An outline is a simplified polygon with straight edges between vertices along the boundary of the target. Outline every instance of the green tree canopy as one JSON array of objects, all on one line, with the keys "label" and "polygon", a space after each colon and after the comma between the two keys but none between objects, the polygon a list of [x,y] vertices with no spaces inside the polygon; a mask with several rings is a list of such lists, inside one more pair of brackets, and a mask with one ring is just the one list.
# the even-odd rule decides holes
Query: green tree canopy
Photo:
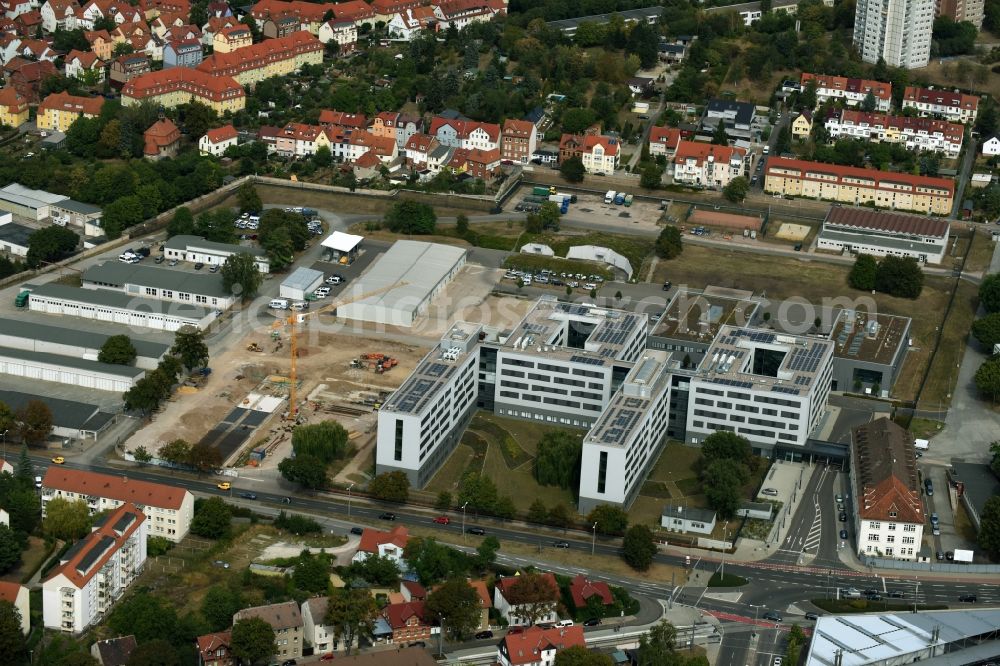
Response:
[{"label": "green tree canopy", "polygon": [[257,617],[252,617],[238,620],[233,626],[231,637],[231,648],[233,655],[249,665],[256,664],[272,657],[277,652],[274,630],[266,621]]},{"label": "green tree canopy", "polygon": [[619,507],[608,504],[601,504],[596,507],[588,514],[587,519],[588,527],[597,523],[596,532],[606,535],[623,535],[627,529],[628,523],[628,516],[626,512]]},{"label": "green tree canopy", "polygon": [[583,181],[586,173],[582,160],[579,156],[573,156],[561,162],[559,169],[562,176],[567,182],[574,183],[578,183]]},{"label": "green tree canopy", "polygon": [[67,541],[74,541],[80,539],[90,532],[93,522],[87,504],[82,500],[70,501],[61,497],[56,497],[49,501],[46,506],[45,516],[42,523],[46,536]]},{"label": "green tree canopy", "polygon": [[109,337],[102,346],[98,356],[98,362],[121,365],[133,365],[137,356],[136,350],[129,336],[124,334],[114,335]]},{"label": "green tree canopy", "polygon": [[299,556],[294,568],[292,580],[296,588],[302,591],[313,594],[325,593],[330,585],[330,562],[329,555],[325,554],[314,555],[305,549]]},{"label": "green tree canopy", "polygon": [[194,233],[195,229],[195,222],[194,217],[190,209],[182,206],[177,208],[167,226],[167,238],[179,235],[190,235]]},{"label": "green tree canopy", "polygon": [[21,663],[25,655],[25,638],[21,630],[21,623],[22,619],[20,611],[16,608],[12,602],[5,600],[0,600],[0,654],[4,655],[4,659],[8,664]]},{"label": "green tree canopy", "polygon": [[191,525],[191,532],[199,536],[215,539],[222,538],[229,533],[232,516],[232,509],[219,497],[212,497],[208,499],[200,499],[196,501],[194,516]]},{"label": "green tree canopy", "polygon": [[410,200],[396,201],[384,215],[384,224],[391,231],[397,233],[419,235],[433,234],[436,226],[436,216],[433,209],[430,205]]},{"label": "green tree canopy", "polygon": [[848,278],[849,285],[856,289],[868,291],[875,289],[878,269],[878,264],[876,260],[873,256],[866,254],[859,254],[856,259]]},{"label": "green tree canopy", "polygon": [[557,652],[554,662],[554,666],[614,666],[614,662],[611,657],[605,654],[592,651],[585,647],[579,645],[575,645]]},{"label": "green tree canopy", "polygon": [[986,501],[981,518],[981,524],[978,536],[978,545],[989,553],[990,557],[995,560],[1000,558],[1000,495],[995,495]]},{"label": "green tree canopy", "polygon": [[174,344],[169,353],[178,357],[182,364],[189,370],[202,367],[208,363],[209,357],[208,347],[204,339],[204,331],[193,326],[188,325],[176,330]]},{"label": "green tree canopy", "polygon": [[48,405],[40,400],[29,400],[26,404],[17,410],[15,414],[19,436],[27,445],[40,445],[48,438],[53,426],[53,417]]},{"label": "green tree canopy", "polygon": [[285,479],[308,489],[321,489],[327,486],[327,464],[314,456],[309,454],[303,454],[283,459],[278,466],[279,471]]},{"label": "green tree canopy", "polygon": [[448,580],[431,592],[427,599],[426,608],[432,617],[436,618],[449,638],[455,640],[466,640],[475,631],[480,622],[481,602],[478,592],[465,579],[456,577]]},{"label": "green tree canopy", "polygon": [[747,180],[744,176],[737,176],[731,180],[723,189],[722,193],[725,198],[730,201],[736,203],[742,202],[746,197],[749,191],[749,184]]},{"label": "green tree canopy", "polygon": [[656,241],[655,248],[656,253],[660,258],[669,259],[675,258],[681,254],[683,250],[681,232],[676,226],[667,225],[661,231]]},{"label": "green tree canopy", "polygon": [[222,277],[223,289],[228,292],[239,296],[243,303],[253,299],[258,293],[263,277],[258,268],[257,263],[253,256],[245,252],[240,252],[227,258],[220,271]]},{"label": "green tree canopy", "polygon": [[334,420],[327,420],[319,423],[297,426],[292,435],[292,448],[296,455],[309,455],[320,460],[325,464],[329,464],[351,453],[348,433],[340,423]]},{"label": "green tree canopy", "polygon": [[974,321],[972,328],[972,332],[975,337],[987,352],[991,354],[995,344],[1000,343],[1000,312],[996,313],[991,313]]},{"label": "green tree canopy", "polygon": [[918,298],[923,288],[924,275],[919,263],[913,257],[898,257],[890,255],[882,258],[879,263],[876,278],[875,289],[880,292],[900,297],[913,299]]},{"label": "green tree canopy", "polygon": [[30,233],[28,240],[28,249],[26,259],[27,265],[31,268],[36,268],[45,263],[57,262],[75,251],[80,242],[80,238],[78,234],[68,228],[56,225],[51,225]]},{"label": "green tree canopy", "polygon": [[0,525],[0,574],[4,574],[10,571],[19,564],[21,560],[22,542],[18,535],[5,525]]},{"label": "green tree canopy", "polygon": [[371,584],[384,586],[397,584],[400,572],[398,566],[394,560],[387,556],[370,555],[362,561],[353,563],[350,567],[350,574],[361,578]]},{"label": "green tree canopy", "polygon": [[636,524],[629,527],[624,537],[622,555],[627,564],[638,571],[644,571],[648,570],[657,551],[657,547],[650,529],[646,525]]},{"label": "green tree canopy", "polygon": [[181,659],[176,650],[170,642],[164,639],[155,639],[138,645],[129,656],[127,666],[181,666]]},{"label": "green tree canopy", "polygon": [[1000,273],[987,275],[981,283],[979,289],[979,296],[980,302],[984,309],[989,313],[1000,312]]},{"label": "green tree canopy", "polygon": [[729,431],[717,431],[706,437],[702,445],[701,456],[706,466],[717,460],[728,459],[749,465],[753,456],[752,447],[746,438]]},{"label": "green tree canopy", "polygon": [[384,501],[397,502],[401,503],[406,502],[409,496],[409,489],[410,485],[409,480],[405,473],[401,471],[384,472],[378,475],[369,482],[368,487],[369,494],[373,497]]},{"label": "green tree canopy", "polygon": [[579,486],[580,464],[582,453],[582,440],[580,436],[570,431],[558,430],[546,432],[538,442],[534,470],[534,475],[539,484],[555,486],[568,490],[575,491]]},{"label": "green tree canopy", "polygon": [[733,517],[738,509],[742,498],[742,489],[749,479],[749,471],[745,465],[733,459],[724,458],[715,460],[706,466],[702,475],[702,480],[708,505],[719,514],[720,518],[727,519]]},{"label": "green tree canopy", "polygon": [[244,606],[242,596],[238,590],[226,585],[218,584],[210,587],[202,602],[200,609],[201,615],[208,624],[211,631],[220,631],[227,628],[231,625],[233,615]]},{"label": "green tree canopy", "polygon": [[375,600],[366,589],[353,589],[346,587],[332,589],[324,622],[333,628],[335,637],[344,643],[347,655],[349,655],[361,636],[370,634],[378,614],[378,607]]}]

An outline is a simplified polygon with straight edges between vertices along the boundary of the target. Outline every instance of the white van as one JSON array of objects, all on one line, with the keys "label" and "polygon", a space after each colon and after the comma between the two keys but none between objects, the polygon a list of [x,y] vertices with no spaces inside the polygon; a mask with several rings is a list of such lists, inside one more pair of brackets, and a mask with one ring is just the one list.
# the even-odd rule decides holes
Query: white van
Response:
[{"label": "white van", "polygon": [[285,310],[289,308],[289,301],[286,299],[272,299],[269,303],[269,308]]},{"label": "white van", "polygon": [[565,619],[559,621],[555,623],[555,628],[562,628],[574,626],[574,620]]},{"label": "white van", "polygon": [[305,301],[294,302],[291,306],[293,310],[302,311],[309,309],[309,303]]}]

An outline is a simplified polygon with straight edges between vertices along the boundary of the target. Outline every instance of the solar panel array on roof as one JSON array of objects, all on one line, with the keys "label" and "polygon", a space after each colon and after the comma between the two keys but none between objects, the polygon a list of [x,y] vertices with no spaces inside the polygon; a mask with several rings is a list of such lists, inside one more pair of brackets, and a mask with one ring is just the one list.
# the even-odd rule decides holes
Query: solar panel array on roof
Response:
[{"label": "solar panel array on roof", "polygon": [[591,365],[595,365],[602,366],[605,364],[605,360],[602,358],[598,358],[579,355],[572,355],[569,360],[572,362],[576,362]]},{"label": "solar panel array on roof", "polygon": [[748,381],[744,381],[722,378],[715,380],[715,383],[736,387],[740,388],[744,388],[748,389],[753,387],[753,383]]},{"label": "solar panel array on roof", "polygon": [[417,379],[412,386],[408,387],[403,397],[401,398],[399,406],[400,411],[409,412],[413,412],[419,402],[424,396],[428,390],[434,386],[435,382],[425,379]]},{"label": "solar panel array on roof", "polygon": [[114,546],[115,542],[114,538],[107,536],[103,536],[98,539],[87,553],[85,553],[75,568],[80,574],[84,574],[88,572],[107,550]]},{"label": "solar panel array on roof", "polygon": [[424,374],[428,375],[432,377],[440,377],[446,371],[449,366],[443,363],[432,363],[424,370]]},{"label": "solar panel array on roof", "polygon": [[624,345],[629,336],[630,332],[636,327],[637,319],[636,315],[629,314],[625,316],[615,318],[609,317],[607,321],[596,330],[593,340],[599,343],[620,346]]},{"label": "solar panel array on roof", "polygon": [[864,341],[864,337],[862,333],[858,333],[852,340],[850,345],[847,351],[848,355],[856,356],[860,353],[860,348]]},{"label": "solar panel array on roof", "polygon": [[794,395],[800,395],[800,389],[792,387],[784,386],[775,386],[771,389],[776,392],[789,394]]},{"label": "solar panel array on roof", "polygon": [[798,372],[815,373],[824,351],[825,347],[819,343],[813,342],[808,350],[800,349],[794,350],[789,361],[789,369]]},{"label": "solar panel array on roof", "polygon": [[622,409],[616,416],[612,422],[610,427],[603,432],[601,436],[601,442],[609,444],[618,442],[622,440],[624,435],[629,432],[641,415],[641,411],[632,409]]},{"label": "solar panel array on roof", "polygon": [[136,516],[131,513],[126,513],[120,517],[112,527],[115,532],[122,535],[132,523],[136,520]]},{"label": "solar panel array on roof", "polygon": [[735,335],[739,337],[743,337],[753,342],[768,343],[774,342],[775,336],[773,333],[765,331],[742,329],[736,331]]},{"label": "solar panel array on roof", "polygon": [[560,304],[560,309],[569,314],[580,316],[585,316],[590,314],[590,308],[578,305],[568,304]]},{"label": "solar panel array on roof", "polygon": [[795,378],[794,383],[799,386],[808,387],[811,383],[811,377],[804,375],[802,375]]},{"label": "solar panel array on roof", "polygon": [[628,397],[623,400],[623,404],[626,408],[637,409],[641,408],[645,402],[644,398]]},{"label": "solar panel array on roof", "polygon": [[526,322],[522,327],[525,333],[531,333],[538,334],[546,332],[548,329],[548,327],[542,324],[533,322]]}]

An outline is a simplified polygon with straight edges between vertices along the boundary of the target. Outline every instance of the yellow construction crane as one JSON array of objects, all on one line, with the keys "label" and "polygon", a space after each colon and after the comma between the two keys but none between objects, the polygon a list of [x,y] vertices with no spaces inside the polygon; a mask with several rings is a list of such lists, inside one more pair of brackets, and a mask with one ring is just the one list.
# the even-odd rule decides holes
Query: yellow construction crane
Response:
[{"label": "yellow construction crane", "polygon": [[283,319],[279,319],[274,323],[273,328],[277,328],[283,325],[288,327],[290,354],[289,390],[289,403],[288,418],[294,420],[297,412],[297,333],[296,324],[301,323],[307,318],[337,309],[339,307],[367,298],[378,295],[395,288],[407,285],[407,282],[397,282],[390,285],[347,298],[324,306],[316,310],[304,313],[294,313]]}]

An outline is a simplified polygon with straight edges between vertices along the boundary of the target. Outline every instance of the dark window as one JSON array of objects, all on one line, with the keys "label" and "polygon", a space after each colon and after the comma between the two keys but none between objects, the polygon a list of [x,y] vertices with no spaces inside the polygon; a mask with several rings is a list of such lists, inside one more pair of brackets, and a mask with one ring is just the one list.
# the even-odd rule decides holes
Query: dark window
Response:
[{"label": "dark window", "polygon": [[601,451],[599,459],[599,464],[597,488],[597,492],[601,493],[605,493],[607,468],[608,462],[608,453],[605,451]]},{"label": "dark window", "polygon": [[394,457],[396,461],[402,461],[403,445],[403,433],[404,423],[402,419],[397,419],[395,431],[395,446]]}]

